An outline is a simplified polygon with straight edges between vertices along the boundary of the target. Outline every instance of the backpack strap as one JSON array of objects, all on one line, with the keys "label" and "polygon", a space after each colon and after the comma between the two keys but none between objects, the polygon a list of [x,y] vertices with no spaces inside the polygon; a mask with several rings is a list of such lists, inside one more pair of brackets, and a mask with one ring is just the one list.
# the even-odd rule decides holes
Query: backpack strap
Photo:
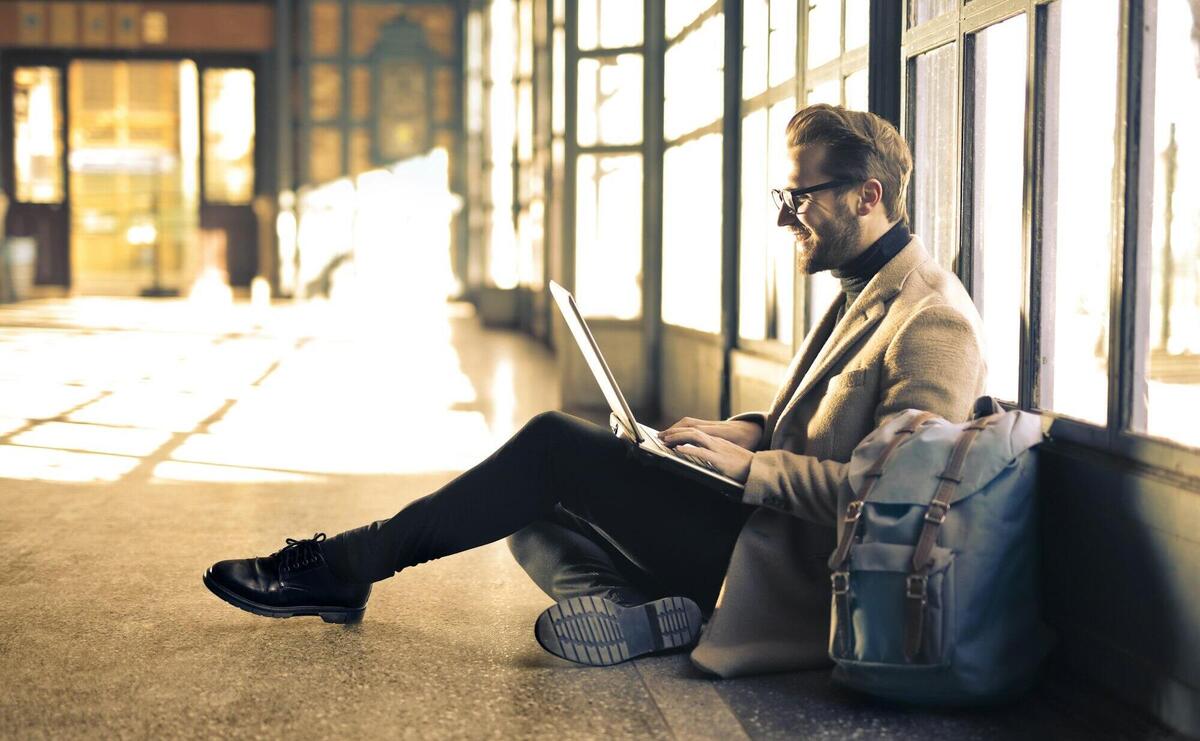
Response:
[{"label": "backpack strap", "polygon": [[969,450],[980,433],[1001,417],[1003,413],[997,413],[975,420],[965,428],[957,441],[944,470],[938,477],[940,482],[924,516],[924,523],[912,559],[912,571],[906,581],[906,587],[904,648],[906,659],[912,663],[920,649],[927,596],[928,573],[932,565],[932,549],[936,542],[939,529],[946,519],[954,494],[962,480],[962,473]]},{"label": "backpack strap", "polygon": [[838,613],[838,625],[837,634],[842,642],[843,650],[848,650],[844,642],[848,637],[850,618],[848,601],[849,585],[849,574],[846,567],[852,542],[856,534],[865,501],[881,476],[886,463],[896,449],[923,425],[938,416],[931,412],[921,412],[899,429],[864,475],[864,486],[849,503],[843,521],[842,534],[833,558],[832,589]]}]

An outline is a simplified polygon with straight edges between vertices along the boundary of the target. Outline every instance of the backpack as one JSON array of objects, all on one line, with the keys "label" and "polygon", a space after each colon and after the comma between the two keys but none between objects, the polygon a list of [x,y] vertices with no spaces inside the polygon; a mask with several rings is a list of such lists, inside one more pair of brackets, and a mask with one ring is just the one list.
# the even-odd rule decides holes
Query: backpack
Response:
[{"label": "backpack", "polygon": [[1036,517],[1036,446],[1043,438],[1039,416],[1021,411],[1003,412],[992,397],[979,398],[971,421],[956,425],[928,412],[908,409],[888,419],[857,446],[848,465],[848,477],[839,494],[839,511],[844,512],[837,548],[829,560],[833,590],[830,648],[836,682],[889,700],[926,705],[971,705],[1007,701],[1029,688],[1052,641],[1039,610]]}]

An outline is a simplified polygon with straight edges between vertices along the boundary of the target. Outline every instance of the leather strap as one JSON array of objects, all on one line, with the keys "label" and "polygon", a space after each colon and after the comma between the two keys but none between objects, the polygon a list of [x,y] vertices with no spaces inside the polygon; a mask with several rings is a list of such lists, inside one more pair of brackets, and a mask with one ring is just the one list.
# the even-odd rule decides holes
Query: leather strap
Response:
[{"label": "leather strap", "polygon": [[865,482],[861,490],[849,503],[843,521],[842,536],[835,552],[833,572],[831,576],[832,590],[837,616],[834,639],[840,652],[844,655],[850,651],[850,639],[849,574],[846,567],[852,542],[856,534],[864,503],[882,474],[885,464],[899,446],[927,422],[938,417],[933,412],[922,412],[911,419],[906,425],[899,429],[864,476]]},{"label": "leather strap", "polygon": [[954,494],[962,480],[962,473],[968,452],[980,433],[1001,417],[1001,412],[974,421],[965,428],[957,441],[944,470],[939,476],[939,484],[924,516],[924,523],[912,559],[912,571],[906,580],[905,633],[904,648],[906,659],[910,662],[914,661],[919,652],[922,638],[927,592],[928,573],[932,565],[932,550],[936,542],[939,529],[946,519]]}]

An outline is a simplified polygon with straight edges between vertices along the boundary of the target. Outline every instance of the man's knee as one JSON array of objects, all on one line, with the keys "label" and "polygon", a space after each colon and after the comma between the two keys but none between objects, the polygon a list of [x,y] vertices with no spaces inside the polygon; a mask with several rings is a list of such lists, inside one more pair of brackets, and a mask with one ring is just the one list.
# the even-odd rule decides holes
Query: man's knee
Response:
[{"label": "man's knee", "polygon": [[560,434],[571,426],[572,417],[560,411],[552,410],[537,414],[522,427],[521,434],[544,438],[551,438]]}]

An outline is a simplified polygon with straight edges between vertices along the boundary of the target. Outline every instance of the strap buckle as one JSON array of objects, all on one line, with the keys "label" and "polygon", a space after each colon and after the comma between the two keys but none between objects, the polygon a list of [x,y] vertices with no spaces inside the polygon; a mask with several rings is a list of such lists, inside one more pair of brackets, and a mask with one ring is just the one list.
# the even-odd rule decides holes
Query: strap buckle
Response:
[{"label": "strap buckle", "polygon": [[838,571],[831,574],[832,591],[834,595],[846,595],[849,591],[849,573],[846,571]]},{"label": "strap buckle", "polygon": [[924,521],[941,526],[943,524],[951,505],[936,499],[931,501],[925,514]]},{"label": "strap buckle", "polygon": [[927,576],[923,574],[912,574],[907,577],[906,584],[906,597],[909,599],[918,600],[924,605],[927,597]]},{"label": "strap buckle", "polygon": [[860,499],[852,501],[848,504],[846,514],[843,521],[848,524],[857,522],[860,519],[864,505],[864,501]]}]

